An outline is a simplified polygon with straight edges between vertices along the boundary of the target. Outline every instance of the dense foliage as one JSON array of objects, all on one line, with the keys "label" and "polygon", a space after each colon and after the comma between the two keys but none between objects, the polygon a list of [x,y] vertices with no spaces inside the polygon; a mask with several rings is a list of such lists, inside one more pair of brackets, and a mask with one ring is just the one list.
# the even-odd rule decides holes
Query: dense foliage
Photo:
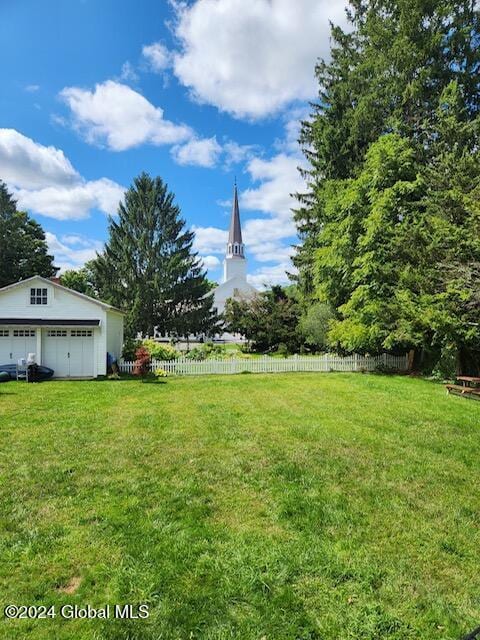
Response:
[{"label": "dense foliage", "polygon": [[438,358],[443,351],[456,350],[464,364],[480,349],[478,270],[480,263],[480,119],[480,18],[473,1],[387,0],[350,0],[348,32],[333,26],[331,60],[319,62],[316,71],[321,92],[310,121],[303,123],[301,139],[310,164],[307,193],[299,195],[299,207],[295,215],[301,241],[295,258],[304,319],[315,305],[325,304],[333,314],[325,337],[330,346],[348,351],[415,350],[424,357]]},{"label": "dense foliage", "polygon": [[249,300],[228,300],[225,311],[225,318],[227,330],[241,334],[249,341],[255,351],[270,352],[278,349],[279,345],[284,345],[287,352],[294,353],[298,351],[302,342],[299,330],[299,307],[296,299],[280,286],[274,286],[269,290],[261,293]]},{"label": "dense foliage", "polygon": [[[227,351],[225,345],[221,344],[216,344],[210,341],[195,346],[187,353],[186,357],[192,360],[201,361],[209,359],[222,359],[227,357]],[[236,356],[236,351],[232,353]]]},{"label": "dense foliage", "polygon": [[152,339],[144,339],[141,344],[149,353],[152,359],[166,361],[170,360],[174,360],[180,356],[180,353],[174,347],[167,343],[159,342]]},{"label": "dense foliage", "polygon": [[94,280],[94,276],[88,262],[82,268],[76,269],[70,269],[61,274],[59,279],[61,285],[82,293],[91,297],[97,297]]},{"label": "dense foliage", "polygon": [[140,346],[136,351],[134,364],[133,375],[138,376],[145,376],[149,373],[150,369],[151,356],[147,349],[143,346]]},{"label": "dense foliage", "polygon": [[104,250],[91,264],[99,296],[127,312],[126,327],[128,334],[140,332],[146,335],[153,335],[155,326],[163,334],[183,336],[193,333],[214,331],[217,318],[212,310],[212,296],[206,295],[210,288],[200,261],[192,249],[193,233],[185,229],[185,222],[181,217],[179,208],[174,202],[174,197],[160,177],[152,178],[144,173],[134,180],[134,185],[125,193],[125,204],[119,204],[118,219],[110,219],[109,237]]},{"label": "dense foliage", "polygon": [[55,275],[58,270],[53,263],[53,257],[49,254],[45,234],[41,226],[25,212],[17,210],[16,202],[8,191],[5,184],[0,180],[0,288],[35,275],[50,277]]}]

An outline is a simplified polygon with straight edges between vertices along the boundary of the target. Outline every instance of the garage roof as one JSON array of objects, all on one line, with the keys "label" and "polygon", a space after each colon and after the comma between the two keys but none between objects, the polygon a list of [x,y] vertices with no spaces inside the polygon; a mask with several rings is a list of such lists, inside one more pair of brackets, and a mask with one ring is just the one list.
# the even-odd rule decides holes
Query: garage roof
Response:
[{"label": "garage roof", "polygon": [[33,325],[38,326],[100,326],[100,319],[52,319],[18,318],[0,318],[0,325],[16,325],[29,326]]},{"label": "garage roof", "polygon": [[4,287],[0,289],[0,295],[4,292],[25,284],[32,282],[34,280],[39,280],[47,284],[91,302],[105,309],[110,310],[125,315],[125,312],[113,306],[103,302],[67,287],[65,287],[54,281],[40,276],[33,276],[31,277]]}]

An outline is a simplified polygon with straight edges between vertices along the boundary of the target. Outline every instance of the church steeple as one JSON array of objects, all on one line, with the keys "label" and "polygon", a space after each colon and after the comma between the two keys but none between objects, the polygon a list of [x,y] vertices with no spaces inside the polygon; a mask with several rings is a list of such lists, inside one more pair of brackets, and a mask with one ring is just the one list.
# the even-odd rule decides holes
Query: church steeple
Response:
[{"label": "church steeple", "polygon": [[235,180],[234,189],[234,194],[228,239],[227,248],[227,257],[233,257],[245,259],[244,252],[244,246],[242,238],[237,188],[236,182]]},{"label": "church steeple", "polygon": [[239,278],[246,281],[246,264],[244,243],[242,237],[238,199],[237,185],[235,180],[234,189],[233,200],[228,239],[224,264],[224,276],[223,281],[226,282],[234,278]]}]

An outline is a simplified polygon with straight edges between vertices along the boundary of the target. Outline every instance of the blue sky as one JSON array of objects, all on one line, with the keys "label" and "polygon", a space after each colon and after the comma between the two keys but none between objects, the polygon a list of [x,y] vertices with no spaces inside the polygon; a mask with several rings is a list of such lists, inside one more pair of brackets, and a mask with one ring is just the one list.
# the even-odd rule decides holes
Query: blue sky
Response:
[{"label": "blue sky", "polygon": [[0,7],[0,55],[3,91],[0,95],[0,175],[19,201],[43,226],[57,264],[64,268],[78,267],[100,250],[107,236],[108,214],[113,215],[124,190],[142,170],[162,177],[174,193],[189,227],[196,229],[196,247],[213,279],[220,279],[234,175],[239,185],[241,214],[247,248],[249,280],[256,286],[286,281],[285,270],[292,270],[289,258],[295,238],[289,194],[304,187],[296,167],[304,162],[296,143],[299,119],[308,114],[308,101],[315,98],[314,62],[328,53],[329,20],[344,22],[343,2],[316,0],[199,0],[187,3],[146,0],[2,0]]}]

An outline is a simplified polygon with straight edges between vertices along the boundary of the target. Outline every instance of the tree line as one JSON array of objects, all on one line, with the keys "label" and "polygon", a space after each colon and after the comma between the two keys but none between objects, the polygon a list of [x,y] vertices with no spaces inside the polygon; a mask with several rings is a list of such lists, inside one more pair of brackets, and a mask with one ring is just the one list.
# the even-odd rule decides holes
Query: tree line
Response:
[{"label": "tree line", "polygon": [[315,70],[320,92],[309,119],[302,123],[301,141],[308,163],[306,192],[299,195],[295,218],[300,239],[294,259],[298,272],[296,280],[305,318],[317,314],[322,319],[328,348],[346,352],[415,351],[417,365],[427,367],[453,354],[464,369],[478,369],[480,349],[480,136],[480,48],[479,13],[473,0],[374,0],[350,0],[348,11],[348,29],[332,26],[330,60],[320,60]]}]

